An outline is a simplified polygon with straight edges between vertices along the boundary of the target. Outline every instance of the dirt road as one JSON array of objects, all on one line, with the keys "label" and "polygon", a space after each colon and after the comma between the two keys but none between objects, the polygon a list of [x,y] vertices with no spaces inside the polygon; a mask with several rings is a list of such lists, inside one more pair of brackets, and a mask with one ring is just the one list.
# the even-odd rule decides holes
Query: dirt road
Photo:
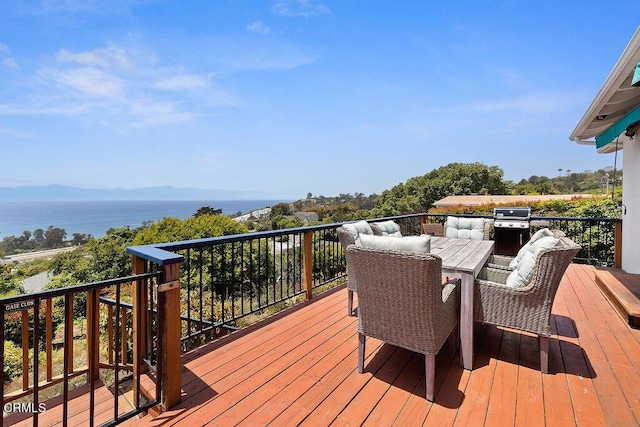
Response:
[{"label": "dirt road", "polygon": [[25,262],[30,261],[41,258],[50,258],[55,255],[61,253],[68,252],[76,249],[76,246],[54,249],[26,253],[11,255],[0,259],[0,262],[4,263],[21,262]]}]

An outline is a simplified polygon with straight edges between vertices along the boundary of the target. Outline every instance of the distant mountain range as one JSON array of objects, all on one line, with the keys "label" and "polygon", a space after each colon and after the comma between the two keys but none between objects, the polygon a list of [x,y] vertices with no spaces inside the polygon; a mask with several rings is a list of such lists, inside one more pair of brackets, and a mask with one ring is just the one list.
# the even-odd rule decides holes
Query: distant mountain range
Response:
[{"label": "distant mountain range", "polygon": [[128,189],[117,188],[111,189],[93,189],[59,185],[43,186],[0,187],[0,202],[52,201],[145,201],[158,200],[165,201],[174,200],[178,201],[189,200],[252,200],[271,199],[273,195],[258,192],[246,191],[235,191],[215,189],[179,188],[169,186]]}]

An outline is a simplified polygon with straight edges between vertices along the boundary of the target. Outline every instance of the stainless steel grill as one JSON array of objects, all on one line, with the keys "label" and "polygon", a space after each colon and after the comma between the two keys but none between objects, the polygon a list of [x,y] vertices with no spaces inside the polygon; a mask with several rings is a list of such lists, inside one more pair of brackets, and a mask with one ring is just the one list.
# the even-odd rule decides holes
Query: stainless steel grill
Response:
[{"label": "stainless steel grill", "polygon": [[502,208],[494,208],[494,234],[495,246],[494,253],[502,255],[516,255],[518,251],[529,239],[530,220],[531,212],[530,208],[524,207],[504,207]]},{"label": "stainless steel grill", "polygon": [[530,208],[494,208],[494,227],[499,228],[513,228],[528,229],[530,226],[529,222],[530,218]]}]

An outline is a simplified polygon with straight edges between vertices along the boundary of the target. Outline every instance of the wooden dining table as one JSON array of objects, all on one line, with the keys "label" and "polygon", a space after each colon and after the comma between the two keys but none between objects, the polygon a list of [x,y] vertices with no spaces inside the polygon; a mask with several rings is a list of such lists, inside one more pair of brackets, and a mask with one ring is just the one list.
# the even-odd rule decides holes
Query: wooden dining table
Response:
[{"label": "wooden dining table", "polygon": [[431,237],[431,253],[439,256],[442,260],[442,269],[443,275],[461,280],[460,329],[460,336],[461,352],[460,363],[463,368],[471,370],[473,362],[473,331],[474,321],[473,317],[474,297],[474,287],[475,279],[494,250],[494,242],[489,240],[474,240],[440,237]]}]

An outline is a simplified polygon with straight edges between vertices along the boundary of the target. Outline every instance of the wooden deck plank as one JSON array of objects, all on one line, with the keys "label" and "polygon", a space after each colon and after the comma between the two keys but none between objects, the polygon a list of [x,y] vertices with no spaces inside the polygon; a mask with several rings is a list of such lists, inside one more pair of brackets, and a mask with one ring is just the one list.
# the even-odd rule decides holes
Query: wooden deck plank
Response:
[{"label": "wooden deck plank", "polygon": [[[497,358],[503,331],[493,326],[485,326],[483,330],[484,334],[481,340],[473,340],[480,343],[474,363],[474,369],[471,374],[464,392],[464,404],[460,407],[455,421],[455,425],[462,426],[481,426],[485,424],[486,416],[497,363]],[[476,325],[476,331],[482,326]]]},{"label": "wooden deck plank", "polygon": [[570,317],[568,305],[564,294],[559,294],[553,307],[556,313],[553,317],[558,335],[564,363],[567,379],[576,421],[578,425],[592,425],[597,426],[606,425],[605,414],[600,406],[592,379],[594,375],[583,350],[580,346],[579,335],[575,328],[575,324]]},{"label": "wooden deck plank", "polygon": [[[357,398],[361,391],[369,380],[383,368],[384,364],[397,352],[401,349],[384,343],[365,365],[363,374],[358,373],[355,364],[353,370],[346,379],[342,382],[317,406],[310,412],[300,424],[308,426],[327,425],[331,424],[337,417],[340,412],[350,403],[352,399]],[[354,390],[357,392],[354,398]]]},{"label": "wooden deck plank", "polygon": [[398,366],[405,367],[410,360],[413,353],[403,349],[398,349],[379,370],[376,375],[372,376],[355,398],[349,402],[345,408],[339,413],[333,424],[342,425],[349,424],[360,425],[364,422],[396,379],[401,371],[398,370]]},{"label": "wooden deck plank", "polygon": [[[520,334],[508,331],[504,331],[502,337],[492,388],[490,394],[490,399],[486,419],[487,425],[513,425],[515,421],[515,411],[517,391],[518,368],[520,341]],[[521,406],[529,403],[520,402]]]},{"label": "wooden deck plank", "polygon": [[[350,343],[353,335],[353,318],[343,318],[338,327],[344,324],[344,328],[337,334],[331,330],[331,336],[327,335],[325,341],[317,341],[315,349],[308,345],[301,345],[284,357],[278,358],[278,365],[282,364],[284,368],[279,374],[275,374],[272,379],[256,388],[252,382],[248,381],[246,387],[236,387],[236,392],[242,395],[242,399],[251,399],[251,406],[257,409],[252,413],[243,405],[236,404],[225,410],[225,399],[218,399],[217,403],[221,405],[219,411],[220,415],[215,418],[216,422],[228,425],[235,425],[255,413],[261,415],[259,410],[267,401],[287,387],[291,386],[290,394],[295,395],[304,390],[304,386],[293,385],[296,379],[304,376],[307,371],[324,359],[327,353],[337,346],[336,340]],[[316,339],[324,338],[317,335]],[[261,374],[269,375],[267,371]],[[274,363],[271,368],[277,367]]]},{"label": "wooden deck plank", "polygon": [[[353,323],[353,318],[346,318],[338,311],[344,308],[340,305],[332,304],[330,299],[324,309],[312,310],[313,315],[295,325],[304,330],[318,323],[319,317],[323,319],[322,326],[316,329],[315,334],[306,335],[296,334],[292,337],[275,329],[263,334],[267,342],[260,340],[252,350],[244,352],[240,357],[231,352],[228,358],[218,358],[218,353],[210,352],[203,357],[189,362],[187,366],[194,380],[183,386],[186,396],[175,411],[181,411],[174,421],[188,417],[190,421],[204,420],[211,421],[211,412],[216,414],[223,409],[235,405],[254,389],[255,384],[249,380],[252,376],[261,375],[265,378],[271,378],[289,365],[292,359],[284,359],[282,355],[301,357],[308,348],[304,343],[314,343],[313,338],[330,336],[335,332],[329,328],[340,321],[344,324]],[[252,334],[241,338],[242,342],[254,340]],[[204,412],[200,410],[207,402],[210,406]],[[237,348],[245,350],[243,345],[239,344]],[[203,388],[203,384],[211,385]]]},{"label": "wooden deck plank", "polygon": [[397,412],[387,410],[390,407],[395,407],[402,408],[407,402],[412,392],[415,388],[424,368],[424,359],[421,355],[414,353],[411,359],[391,386],[380,400],[363,424],[365,426],[371,426],[376,427],[384,425],[392,425],[398,415]]},{"label": "wooden deck plank", "polygon": [[529,335],[522,335],[520,343],[520,364],[518,371],[516,398],[516,407],[515,426],[528,426],[535,427],[544,425],[544,403],[542,381],[542,374],[540,370],[540,352],[538,340],[536,337]]},{"label": "wooden deck plank", "polygon": [[266,325],[249,330],[236,338],[202,348],[185,356],[183,388],[189,388],[180,407],[151,421],[150,417],[128,421],[123,425],[247,425],[439,425],[603,425],[639,425],[639,374],[640,333],[626,325],[595,285],[593,266],[571,265],[561,283],[552,314],[552,336],[550,340],[550,375],[540,374],[538,340],[531,335],[492,326],[476,325],[475,338],[477,348],[473,371],[461,370],[458,358],[450,359],[445,349],[436,361],[436,395],[434,404],[425,400],[424,357],[368,338],[364,374],[357,373],[357,345],[356,318],[346,316],[346,290],[341,290],[273,320]]},{"label": "wooden deck plank", "polygon": [[606,268],[598,268],[595,272],[595,282],[620,314],[632,325],[636,327],[640,327],[640,275],[626,273],[616,269]]},{"label": "wooden deck plank", "polygon": [[[89,417],[88,407],[90,396],[89,394],[90,386],[85,384],[69,392],[70,399],[68,403],[68,415],[69,425],[80,424],[87,424]],[[63,409],[61,396],[43,402],[48,410],[38,415],[38,426],[56,426],[62,424],[63,414]],[[95,392],[96,412],[97,416],[111,409],[108,419],[112,419],[113,395],[100,381],[96,386]],[[33,418],[31,414],[17,413],[4,418],[4,425],[19,426],[33,426]],[[126,407],[128,412],[131,408]]]},{"label": "wooden deck plank", "polygon": [[[578,326],[580,344],[588,358],[593,378],[593,383],[602,409],[609,425],[635,425],[637,421],[627,405],[621,405],[626,399],[608,359],[610,357],[622,357],[628,360],[627,356],[620,354],[621,346],[614,344],[615,338],[606,323],[610,322],[616,329],[616,324],[625,325],[623,321],[613,310],[601,292],[596,288],[591,275],[581,267],[577,267],[568,272],[567,279],[574,285],[566,289],[571,293],[570,297],[581,303],[569,307],[572,317]],[[599,307],[609,315],[609,319],[604,318]],[[618,348],[615,351],[608,347],[611,345]],[[618,319],[617,323],[612,319]]]},{"label": "wooden deck plank", "polygon": [[[349,359],[354,350],[354,336],[353,331],[347,331],[347,336],[345,341],[340,335],[337,341],[343,341],[338,344],[330,351],[317,363],[307,369],[284,388],[278,391],[273,390],[271,398],[258,407],[241,422],[238,424],[248,426],[269,424],[284,411],[289,407],[293,405],[298,398],[306,393],[322,378],[330,373],[332,369],[341,362],[349,363]],[[300,363],[304,365],[306,361],[302,360]]]}]

